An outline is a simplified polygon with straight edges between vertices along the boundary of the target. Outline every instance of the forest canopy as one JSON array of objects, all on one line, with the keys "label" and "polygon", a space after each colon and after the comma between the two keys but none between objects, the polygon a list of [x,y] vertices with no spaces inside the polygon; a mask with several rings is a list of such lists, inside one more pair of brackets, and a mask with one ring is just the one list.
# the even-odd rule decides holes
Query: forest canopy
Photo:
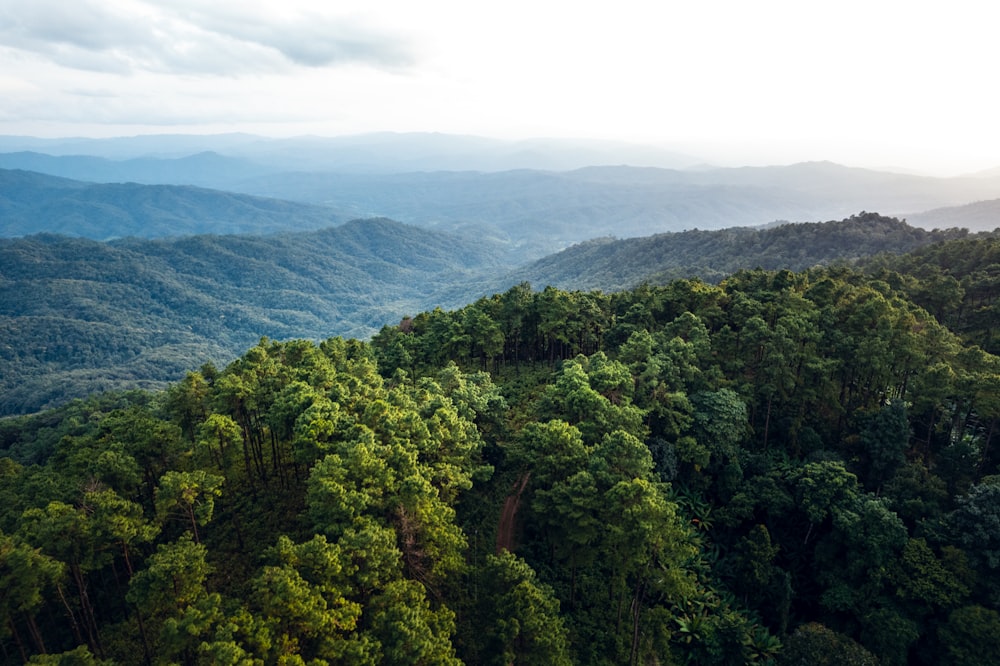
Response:
[{"label": "forest canopy", "polygon": [[955,229],[929,232],[874,213],[864,213],[839,221],[665,234],[644,238],[585,242],[514,272],[504,244],[490,234],[456,236],[381,219],[356,220],[331,229],[269,236],[209,235],[156,240],[129,238],[106,243],[46,234],[0,241],[0,415],[32,413],[101,391],[162,388],[208,360],[225,366],[261,338],[322,340],[333,335],[366,339],[402,316],[440,307],[455,308],[522,282],[576,289],[617,291],[645,284],[665,284],[678,277],[699,277],[714,284],[738,270],[757,268],[801,270],[836,263],[852,263],[876,253],[903,252],[953,239],[973,241],[991,237]]},{"label": "forest canopy", "polygon": [[[72,402],[57,411],[0,421],[0,575],[4,582],[0,643],[6,660],[48,663],[401,664],[656,664],[829,663],[834,655],[858,664],[992,664],[1000,660],[1000,480],[995,430],[1000,416],[1000,360],[990,352],[990,310],[972,295],[976,326],[949,328],[955,302],[936,312],[934,296],[986,283],[988,266],[956,266],[943,250],[861,270],[846,267],[738,272],[715,284],[689,278],[612,293],[534,289],[524,283],[456,310],[430,310],[385,327],[368,342],[331,338],[322,342],[262,340],[225,368],[206,365],[161,392],[114,394]],[[955,256],[991,258],[990,240],[954,249]]]}]

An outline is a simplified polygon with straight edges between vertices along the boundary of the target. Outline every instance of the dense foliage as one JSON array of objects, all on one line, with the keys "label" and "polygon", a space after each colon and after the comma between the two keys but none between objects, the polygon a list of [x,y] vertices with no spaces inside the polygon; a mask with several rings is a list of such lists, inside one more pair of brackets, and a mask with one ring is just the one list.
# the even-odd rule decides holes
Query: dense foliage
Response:
[{"label": "dense foliage", "polygon": [[207,365],[164,391],[74,402],[59,412],[7,421],[0,435],[9,457],[0,460],[0,576],[3,580],[1,644],[8,661],[73,659],[72,663],[298,664],[653,664],[834,663],[880,664],[995,663],[1000,653],[1000,482],[995,432],[1000,415],[1000,359],[961,339],[885,279],[842,268],[801,271],[744,271],[713,285],[692,278],[613,294],[531,289],[526,283],[454,311],[435,309],[383,329],[369,343],[333,338],[322,343],[262,341],[222,371]]},{"label": "dense foliage", "polygon": [[735,227],[723,230],[693,230],[627,239],[598,239],[576,245],[519,270],[515,276],[524,281],[567,289],[599,289],[607,291],[631,288],[645,282],[662,284],[674,279],[696,276],[715,283],[738,270],[752,268],[801,270],[835,262],[850,262],[877,253],[904,253],[929,244],[969,236],[965,229],[925,231],[894,218],[864,212],[840,221],[820,223],[788,223],[765,227]]},{"label": "dense foliage", "polygon": [[970,341],[993,353],[1000,353],[1000,333],[996,325],[1000,311],[1000,237],[994,234],[972,238],[961,238],[926,246],[909,254],[898,256],[883,254],[865,260],[862,264],[868,272],[885,281],[933,314],[944,324]]},{"label": "dense foliage", "polygon": [[520,282],[612,290],[647,282],[658,284],[683,273],[714,281],[741,268],[809,268],[889,250],[899,252],[949,238],[973,239],[961,231],[927,232],[875,214],[863,214],[838,222],[784,225],[771,228],[687,232],[626,241],[584,243],[512,274],[499,246],[483,236],[471,239],[427,231],[385,220],[360,220],[322,231],[261,237],[212,235],[158,240],[128,239],[105,243],[47,235],[0,241],[0,395],[0,415],[30,413],[102,390],[161,387],[207,360],[225,365],[260,338],[321,340],[331,335],[366,338],[406,314],[438,307],[456,307]]},{"label": "dense foliage", "polygon": [[384,220],[359,220],[321,231],[265,237],[241,236],[202,236],[157,240],[126,239],[109,243],[47,235],[0,241],[0,415],[35,411],[102,390],[163,386],[206,360],[227,364],[261,337],[321,339],[333,334],[366,338],[404,311],[467,303],[473,296],[452,293],[455,284],[474,285],[473,272],[496,266],[489,246]]}]

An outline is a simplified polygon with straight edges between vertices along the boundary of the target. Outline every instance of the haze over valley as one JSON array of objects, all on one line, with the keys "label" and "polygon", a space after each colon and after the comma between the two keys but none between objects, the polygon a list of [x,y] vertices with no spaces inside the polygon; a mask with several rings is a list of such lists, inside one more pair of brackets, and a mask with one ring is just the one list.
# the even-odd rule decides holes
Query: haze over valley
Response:
[{"label": "haze over valley", "polygon": [[[2,139],[0,146],[47,148],[53,152],[0,152],[1,188],[6,214],[0,233],[8,237],[48,231],[101,239],[129,236],[156,237],[188,233],[265,233],[314,229],[356,218],[381,217],[452,233],[487,237],[506,245],[508,263],[522,263],[599,236],[634,237],[676,231],[762,225],[778,221],[807,222],[841,219],[868,209],[930,227],[959,226],[988,231],[998,225],[985,209],[1000,196],[1000,176],[996,172],[941,178],[854,168],[823,161],[766,167],[719,168],[705,165],[669,168],[661,165],[698,160],[650,151],[644,155],[658,166],[639,166],[643,152],[633,144],[560,141],[508,142],[464,136],[383,133],[338,139],[304,138],[283,141],[243,135],[139,137],[89,141]],[[956,223],[932,211],[976,203],[976,210],[949,211]],[[14,171],[39,172],[79,182],[48,180]],[[85,149],[93,151],[90,155],[59,153]],[[176,187],[140,188],[130,183]],[[542,168],[560,162],[567,169]]]}]

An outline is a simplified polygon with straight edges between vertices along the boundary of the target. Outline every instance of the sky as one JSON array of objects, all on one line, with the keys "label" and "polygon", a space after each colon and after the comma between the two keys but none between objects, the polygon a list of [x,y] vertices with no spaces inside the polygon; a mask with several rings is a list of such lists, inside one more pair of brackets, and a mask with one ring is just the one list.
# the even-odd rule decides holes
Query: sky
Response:
[{"label": "sky", "polygon": [[603,1],[339,0],[327,2],[291,0],[0,0],[0,134],[58,137],[242,131],[277,137],[305,135],[339,136],[378,131],[470,134],[507,139],[550,137],[620,140],[681,150],[718,164],[784,164],[807,160],[829,160],[852,166],[900,168],[946,176],[1000,166],[1000,101],[995,82],[1000,49],[992,3],[975,0],[837,0],[629,0]]}]

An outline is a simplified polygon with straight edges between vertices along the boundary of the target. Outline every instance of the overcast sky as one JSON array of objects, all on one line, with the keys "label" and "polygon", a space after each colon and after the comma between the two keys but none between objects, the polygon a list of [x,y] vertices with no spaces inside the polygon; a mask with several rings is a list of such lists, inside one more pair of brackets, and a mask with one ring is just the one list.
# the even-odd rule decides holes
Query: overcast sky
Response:
[{"label": "overcast sky", "polygon": [[339,0],[329,2],[289,0],[0,0],[0,134],[47,136],[125,136],[147,133],[247,131],[272,136],[353,134],[372,131],[428,131],[514,138],[553,136],[627,140],[680,148],[720,163],[773,164],[825,158],[853,166],[910,168],[945,175],[1000,166],[1000,97],[996,85],[1000,50],[994,6],[980,0],[921,1],[843,0],[626,0],[606,1]]}]

